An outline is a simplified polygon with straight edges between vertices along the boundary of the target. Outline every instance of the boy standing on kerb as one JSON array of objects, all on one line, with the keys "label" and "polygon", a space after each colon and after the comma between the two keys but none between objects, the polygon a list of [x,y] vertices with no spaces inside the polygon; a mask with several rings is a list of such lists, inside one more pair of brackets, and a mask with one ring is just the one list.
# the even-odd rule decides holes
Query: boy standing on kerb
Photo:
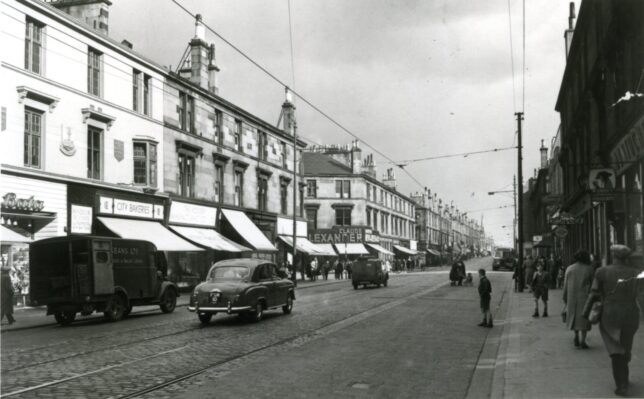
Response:
[{"label": "boy standing on kerb", "polygon": [[479,269],[478,272],[480,279],[478,290],[480,297],[480,304],[481,310],[483,314],[483,321],[477,325],[490,328],[493,327],[493,323],[492,316],[490,311],[490,307],[491,295],[492,289],[490,281],[486,278],[486,271],[483,269]]}]

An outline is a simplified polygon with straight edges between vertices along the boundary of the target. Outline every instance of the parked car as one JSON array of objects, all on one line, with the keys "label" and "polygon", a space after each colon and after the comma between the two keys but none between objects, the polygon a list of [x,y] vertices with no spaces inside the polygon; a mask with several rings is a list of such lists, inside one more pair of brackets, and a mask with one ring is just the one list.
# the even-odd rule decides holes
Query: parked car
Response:
[{"label": "parked car", "polygon": [[264,311],[281,308],[284,314],[290,314],[295,300],[294,283],[286,277],[285,273],[278,271],[276,265],[267,260],[243,258],[220,261],[214,264],[207,275],[207,280],[196,286],[191,296],[188,310],[197,313],[199,320],[206,325],[216,313],[222,312],[229,314],[239,314],[253,321],[258,321],[262,319]]},{"label": "parked car", "polygon": [[47,305],[47,315],[54,314],[56,321],[62,325],[70,324],[79,312],[83,315],[88,315],[95,311],[102,312],[109,321],[117,321],[128,315],[131,311],[133,306],[158,304],[164,313],[169,313],[174,311],[179,293],[175,284],[166,280],[167,265],[163,252],[158,251],[152,243],[145,241],[93,236],[66,236],[46,239],[33,242],[30,246],[29,266],[30,270],[31,303],[35,305]]},{"label": "parked car", "polygon": [[387,286],[389,275],[383,264],[380,260],[371,258],[360,258],[355,262],[353,263],[352,278],[352,282],[354,289],[357,289],[360,284],[364,287],[369,284],[375,285],[379,287],[382,285]]},{"label": "parked car", "polygon": [[517,257],[513,248],[504,248],[500,247],[496,248],[493,259],[492,269],[495,271],[502,269],[512,271],[517,263]]}]

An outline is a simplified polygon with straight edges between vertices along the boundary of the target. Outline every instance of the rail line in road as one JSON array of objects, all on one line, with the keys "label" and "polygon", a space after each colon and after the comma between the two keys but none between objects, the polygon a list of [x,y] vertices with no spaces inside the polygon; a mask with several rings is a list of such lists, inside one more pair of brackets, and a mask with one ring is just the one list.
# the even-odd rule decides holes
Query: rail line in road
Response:
[{"label": "rail line in road", "polygon": [[[376,306],[310,330],[286,337],[265,345],[247,350],[204,365],[190,372],[182,374],[177,377],[167,378],[161,381],[122,396],[126,398],[139,396],[165,388],[209,371],[223,365],[229,365],[243,359],[247,359],[256,354],[265,352],[273,348],[279,348],[285,345],[301,345],[314,339],[358,322],[366,318],[401,304],[410,299],[427,293],[444,286],[447,282],[439,282],[429,288],[406,295],[387,303]],[[171,355],[179,351],[194,348],[202,341],[212,341],[213,337],[210,335],[190,339],[190,344],[145,356],[100,367],[83,373],[79,373],[31,386],[25,387],[0,395],[0,397],[9,397],[30,393],[77,380],[127,366],[132,367],[140,363]],[[113,351],[119,348],[150,340],[149,336],[148,338],[110,346],[83,353],[77,353],[69,357],[78,357],[90,353],[105,351]],[[361,295],[363,290],[355,291],[352,288],[343,292],[336,292],[324,296],[335,301],[342,301],[349,297]],[[161,335],[150,339],[156,340],[169,336],[195,332],[202,328],[198,327]],[[300,307],[305,309],[320,305],[319,297],[307,297],[315,300]],[[48,361],[49,363],[66,359],[60,358]],[[138,383],[146,383],[139,378]],[[36,367],[32,365],[24,368]]]}]

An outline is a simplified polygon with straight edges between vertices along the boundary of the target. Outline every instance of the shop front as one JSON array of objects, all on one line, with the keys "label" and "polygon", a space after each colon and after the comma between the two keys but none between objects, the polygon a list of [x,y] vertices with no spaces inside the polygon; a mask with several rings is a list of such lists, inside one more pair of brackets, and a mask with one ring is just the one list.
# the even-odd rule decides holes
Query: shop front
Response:
[{"label": "shop front", "polygon": [[176,283],[181,287],[192,287],[205,279],[210,266],[215,262],[226,259],[241,257],[243,253],[251,252],[252,250],[225,237],[215,230],[217,224],[218,208],[210,206],[173,200],[170,204],[170,210],[168,218],[168,227],[183,238],[204,249],[204,251],[196,252],[176,252],[169,254],[168,261],[170,273]]},{"label": "shop front", "polygon": [[[266,219],[261,225],[256,225],[247,214],[239,210],[229,209],[222,208],[219,223],[219,230],[223,236],[236,243],[240,243],[244,246],[252,249],[252,252],[244,252],[244,255],[256,258],[260,258],[275,261],[275,256],[278,250],[272,243],[275,239],[275,223],[271,222],[271,218]],[[267,230],[272,227],[273,230]]]},{"label": "shop front", "polygon": [[167,198],[155,195],[80,184],[69,184],[68,189],[69,206],[68,231],[72,234],[90,234],[102,236],[114,236],[122,238],[148,241],[154,244],[158,250],[164,252],[168,265],[168,279],[177,283],[180,288],[186,288],[196,283],[202,277],[196,272],[205,261],[202,248],[191,243],[163,225],[168,202]]},{"label": "shop front", "polygon": [[365,240],[368,234],[367,233],[371,234],[371,229],[363,227],[345,227],[335,226],[330,229],[317,229],[308,233],[309,240],[323,250],[330,253],[328,245],[332,245],[334,249],[341,261],[354,260],[361,256],[370,256],[370,252],[365,245]]},{"label": "shop front", "polygon": [[22,306],[26,304],[29,292],[29,246],[32,241],[52,237],[65,236],[67,185],[23,176],[1,173],[0,186],[3,190],[0,217],[1,265],[10,269],[10,275],[15,293],[14,297],[15,305]]}]

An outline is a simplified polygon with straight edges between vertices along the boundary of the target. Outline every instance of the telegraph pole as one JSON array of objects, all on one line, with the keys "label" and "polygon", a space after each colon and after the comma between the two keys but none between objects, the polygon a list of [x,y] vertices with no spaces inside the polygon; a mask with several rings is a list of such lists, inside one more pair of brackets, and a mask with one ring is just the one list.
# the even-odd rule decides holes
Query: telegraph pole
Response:
[{"label": "telegraph pole", "polygon": [[514,249],[518,254],[517,241],[516,229],[517,227],[517,194],[516,175],[514,175],[513,178],[513,194],[514,208],[513,229],[513,245]]},{"label": "telegraph pole", "polygon": [[520,280],[519,283],[519,292],[523,292],[525,280],[524,276],[523,261],[524,254],[523,247],[524,238],[523,235],[523,208],[522,165],[522,128],[523,112],[519,112],[515,113],[517,118],[518,132],[518,145],[517,149],[518,159],[518,173],[517,171],[518,179],[518,209],[517,213],[518,223],[518,264]]}]

